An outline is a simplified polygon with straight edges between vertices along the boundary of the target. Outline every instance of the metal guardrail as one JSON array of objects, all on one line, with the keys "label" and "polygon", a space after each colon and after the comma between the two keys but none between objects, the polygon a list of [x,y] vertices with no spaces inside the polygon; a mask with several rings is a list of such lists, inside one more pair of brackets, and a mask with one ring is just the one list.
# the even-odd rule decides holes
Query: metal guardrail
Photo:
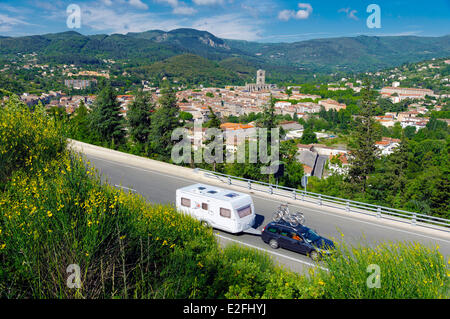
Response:
[{"label": "metal guardrail", "polygon": [[277,195],[291,198],[291,199],[314,203],[320,206],[328,206],[342,209],[348,212],[354,212],[374,216],[381,219],[384,218],[412,224],[434,228],[444,231],[450,232],[450,220],[448,219],[412,212],[366,203],[306,191],[272,184],[224,174],[197,168],[194,171],[205,173],[205,176],[218,179],[229,185],[241,186],[251,190],[261,191],[273,195]]}]

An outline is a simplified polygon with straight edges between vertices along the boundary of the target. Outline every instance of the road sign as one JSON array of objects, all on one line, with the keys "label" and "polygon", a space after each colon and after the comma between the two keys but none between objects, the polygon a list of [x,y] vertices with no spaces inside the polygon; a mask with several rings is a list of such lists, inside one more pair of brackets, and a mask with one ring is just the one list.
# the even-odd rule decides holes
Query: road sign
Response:
[{"label": "road sign", "polygon": [[307,177],[306,175],[301,178],[301,183],[302,187],[306,188],[308,181],[308,175]]}]

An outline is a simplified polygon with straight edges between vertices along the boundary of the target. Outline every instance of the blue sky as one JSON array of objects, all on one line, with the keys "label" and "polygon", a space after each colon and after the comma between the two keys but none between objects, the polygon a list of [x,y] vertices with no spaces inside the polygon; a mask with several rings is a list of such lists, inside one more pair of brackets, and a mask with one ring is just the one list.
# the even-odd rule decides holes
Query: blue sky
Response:
[{"label": "blue sky", "polygon": [[[325,1],[321,0],[302,1],[282,0],[82,0],[57,0],[53,1],[35,0],[0,0],[0,35],[17,36],[61,32],[71,30],[67,25],[67,7],[71,4],[77,4],[81,10],[81,28],[74,30],[83,34],[118,33],[137,32],[158,29],[166,31],[182,27],[186,27],[209,31],[219,37],[264,42],[291,42],[317,38],[365,35],[399,35],[440,36],[450,34],[450,0],[433,0],[426,2],[415,0],[366,1],[360,0]],[[366,22],[370,14],[365,11],[371,3],[378,4],[381,10],[381,28],[368,28]]]}]

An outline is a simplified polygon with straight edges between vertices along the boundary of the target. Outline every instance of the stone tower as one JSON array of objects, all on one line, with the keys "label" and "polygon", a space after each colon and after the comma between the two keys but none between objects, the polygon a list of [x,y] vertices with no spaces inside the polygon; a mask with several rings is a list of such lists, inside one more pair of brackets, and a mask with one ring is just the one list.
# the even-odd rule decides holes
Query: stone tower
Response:
[{"label": "stone tower", "polygon": [[257,71],[257,77],[256,84],[259,85],[264,85],[265,83],[265,71],[260,69],[260,70]]}]

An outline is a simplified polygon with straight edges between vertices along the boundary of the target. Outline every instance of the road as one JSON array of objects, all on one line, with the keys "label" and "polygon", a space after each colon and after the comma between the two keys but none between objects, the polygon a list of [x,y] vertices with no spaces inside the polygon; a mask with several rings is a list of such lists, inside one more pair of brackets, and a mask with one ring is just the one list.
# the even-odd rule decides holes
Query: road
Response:
[{"label": "road", "polygon": [[[445,233],[438,233],[432,234],[420,231],[420,227],[413,231],[395,228],[395,227],[374,221],[363,220],[330,212],[320,207],[314,208],[302,206],[300,201],[298,205],[290,205],[291,210],[299,210],[304,213],[307,226],[312,228],[325,237],[332,238],[342,238],[347,242],[353,244],[364,243],[372,245],[382,241],[414,241],[429,246],[439,245],[440,252],[446,257],[450,256],[450,242],[449,235]],[[112,160],[107,156],[101,156],[89,154],[84,154],[87,160],[93,164],[102,175],[103,180],[114,186],[119,185],[125,189],[132,190],[144,196],[149,202],[174,204],[176,189],[199,182],[193,178],[170,174],[160,170],[154,170],[133,165],[132,162],[120,162]],[[281,249],[274,250],[267,245],[257,236],[248,234],[234,235],[225,232],[215,231],[220,243],[225,244],[237,242],[243,245],[267,252],[280,264],[294,271],[303,272],[314,264],[309,257],[297,254],[297,253]],[[260,229],[270,221],[273,213],[281,203],[264,194],[252,194],[256,212],[260,217],[261,221]]]}]

